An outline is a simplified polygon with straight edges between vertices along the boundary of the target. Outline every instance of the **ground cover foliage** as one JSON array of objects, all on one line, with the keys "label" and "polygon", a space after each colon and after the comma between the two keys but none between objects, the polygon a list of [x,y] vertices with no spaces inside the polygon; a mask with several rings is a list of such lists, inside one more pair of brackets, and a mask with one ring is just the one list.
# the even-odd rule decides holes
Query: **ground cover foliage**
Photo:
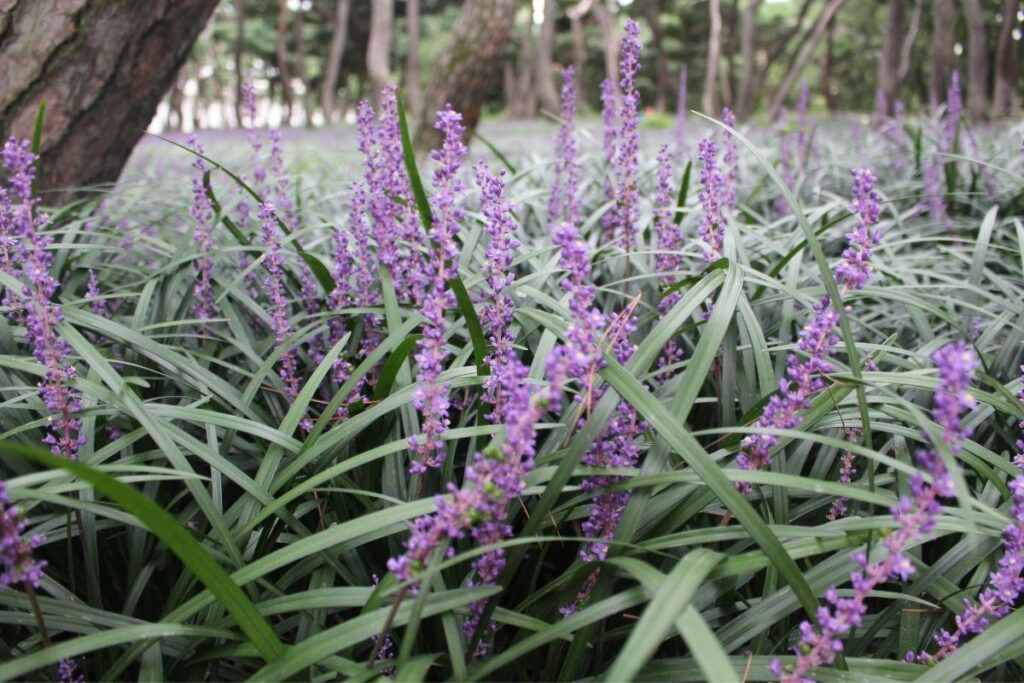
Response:
[{"label": "ground cover foliage", "polygon": [[570,72],[558,139],[537,142],[553,154],[517,153],[493,138],[480,165],[461,147],[457,112],[438,114],[447,144],[430,159],[414,159],[396,91],[386,93],[381,113],[360,109],[361,156],[346,155],[340,174],[288,174],[279,138],[250,130],[249,158],[226,165],[200,151],[202,141],[164,143],[193,167],[125,181],[109,193],[50,211],[31,199],[31,148],[12,140],[4,154],[12,182],[3,204],[0,432],[5,499],[0,679],[353,680],[735,680],[1020,679],[1021,484],[1018,477],[1024,240],[1020,130],[973,128],[960,117],[955,95],[934,117],[861,124],[809,121],[802,111],[767,128],[733,127],[689,117],[664,149],[641,141],[626,32],[621,102],[609,103],[604,134],[576,128]]}]

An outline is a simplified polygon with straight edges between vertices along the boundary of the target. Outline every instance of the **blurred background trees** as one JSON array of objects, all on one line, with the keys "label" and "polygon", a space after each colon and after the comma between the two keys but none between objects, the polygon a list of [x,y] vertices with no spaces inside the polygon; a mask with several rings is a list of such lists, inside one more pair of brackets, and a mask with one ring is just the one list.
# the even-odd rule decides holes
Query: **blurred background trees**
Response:
[{"label": "blurred background trees", "polygon": [[[72,73],[80,91],[99,93],[93,102],[51,94],[51,108],[60,103],[61,117],[51,112],[44,137],[44,155],[57,147],[87,110],[99,119],[118,120],[118,144],[129,149],[150,119],[155,129],[217,128],[239,125],[242,81],[251,74],[260,100],[255,125],[318,126],[353,119],[355,102],[375,96],[388,81],[401,85],[413,123],[419,121],[427,145],[432,111],[448,100],[473,123],[482,115],[532,117],[556,110],[560,67],[575,64],[584,111],[599,109],[599,81],[615,74],[620,26],[628,15],[641,22],[645,47],[639,83],[644,106],[658,113],[675,108],[682,65],[693,78],[687,106],[716,115],[722,105],[732,107],[741,119],[759,115],[770,119],[795,98],[801,82],[809,84],[814,110],[892,112],[898,99],[909,112],[927,111],[943,99],[952,71],[957,68],[966,87],[969,113],[976,120],[1017,115],[1023,78],[1018,67],[1024,12],[1021,0],[472,0],[156,0],[139,5],[125,0],[0,0],[0,134],[28,135],[36,106],[56,82]],[[115,71],[102,56],[122,54],[116,72],[137,74],[129,90],[105,89]],[[101,168],[72,179],[87,182],[110,178],[124,160],[119,152]],[[161,31],[121,33],[110,27],[133,22],[147,27],[157,15],[164,17]],[[105,45],[91,45],[88,35],[105,35]],[[94,153],[101,136],[89,138]]]}]

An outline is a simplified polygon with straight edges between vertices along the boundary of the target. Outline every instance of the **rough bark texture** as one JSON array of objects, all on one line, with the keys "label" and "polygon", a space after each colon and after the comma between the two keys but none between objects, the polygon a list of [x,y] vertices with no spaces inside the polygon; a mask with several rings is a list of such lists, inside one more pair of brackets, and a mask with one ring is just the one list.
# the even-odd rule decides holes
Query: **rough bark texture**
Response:
[{"label": "rough bark texture", "polygon": [[721,37],[722,25],[720,0],[710,0],[709,4],[710,22],[709,26],[707,59],[702,101],[702,109],[706,115],[714,116],[716,112],[716,90],[717,74],[721,51]]},{"label": "rough bark texture", "polygon": [[793,87],[808,62],[812,56],[815,49],[827,32],[827,28],[846,0],[829,0],[815,24],[813,29],[808,39],[801,48],[788,72],[776,92],[769,107],[768,118],[774,121],[789,92]]},{"label": "rough bark texture", "polygon": [[435,148],[442,139],[433,126],[436,113],[447,103],[462,114],[467,136],[471,135],[479,120],[485,98],[497,79],[512,31],[518,2],[514,0],[475,0],[464,4],[461,13],[453,25],[448,42],[434,68],[434,76],[426,96],[417,136],[417,145],[420,149]]},{"label": "rough bark texture", "polygon": [[38,185],[46,194],[47,202],[59,203],[74,197],[72,188],[114,181],[201,31],[218,0],[28,0],[7,0],[0,18],[0,138],[31,136],[40,101],[47,102]]},{"label": "rough bark texture", "polygon": [[988,116],[988,71],[989,57],[985,21],[979,0],[961,0],[967,27],[968,72],[967,77],[967,107],[970,117],[976,121]]},{"label": "rough bark texture", "polygon": [[740,36],[741,50],[741,75],[736,100],[736,115],[743,120],[753,112],[756,100],[757,69],[755,62],[755,36],[757,13],[762,0],[747,0],[741,18]]},{"label": "rough bark texture", "polygon": [[543,17],[537,49],[535,64],[536,74],[536,88],[540,106],[551,113],[557,113],[560,108],[560,98],[554,82],[553,65],[553,59],[555,32],[558,10],[556,0],[545,0]]},{"label": "rough bark texture", "polygon": [[652,36],[651,42],[655,55],[655,69],[656,91],[655,109],[659,112],[667,112],[671,89],[672,78],[670,73],[668,57],[665,50],[664,41],[664,32],[660,21],[661,9],[659,0],[648,0],[645,7],[645,16],[650,27]]},{"label": "rough bark texture", "polygon": [[337,0],[333,22],[332,31],[324,77],[321,87],[321,106],[326,123],[330,123],[334,117],[336,96],[342,61],[348,36],[348,22],[351,5],[351,0]]},{"label": "rough bark texture", "polygon": [[876,113],[881,116],[892,116],[894,112],[894,104],[899,95],[900,82],[899,69],[904,36],[906,31],[907,5],[907,0],[889,0],[886,25],[883,40],[882,54],[879,62],[878,81],[878,88],[885,97],[885,110]]},{"label": "rough bark texture", "polygon": [[956,8],[953,0],[932,0],[932,59],[929,94],[930,104],[935,107],[946,99],[946,93],[955,59],[954,50],[955,38]]},{"label": "rough bark texture", "polygon": [[371,98],[376,108],[379,104],[381,91],[390,83],[390,54],[393,30],[394,8],[393,0],[371,0],[371,22],[366,57],[366,65],[371,87]]},{"label": "rough bark texture", "polygon": [[420,81],[421,75],[419,55],[420,33],[420,0],[406,0],[406,38],[407,48],[405,72],[405,103],[411,117],[415,120],[420,115],[422,104],[422,94]]},{"label": "rough bark texture", "polygon": [[996,51],[994,93],[993,97],[994,111],[995,116],[1011,116],[1016,114],[1019,108],[1019,95],[1017,91],[1017,65],[1018,57],[1017,52],[1019,43],[1012,38],[1012,31],[1015,23],[1018,0],[1002,0],[1002,26]]}]

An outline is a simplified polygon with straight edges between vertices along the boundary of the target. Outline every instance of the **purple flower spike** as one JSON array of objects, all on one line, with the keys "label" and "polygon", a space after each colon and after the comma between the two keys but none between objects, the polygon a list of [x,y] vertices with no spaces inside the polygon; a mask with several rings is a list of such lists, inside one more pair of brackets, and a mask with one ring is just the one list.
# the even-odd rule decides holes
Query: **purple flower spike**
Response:
[{"label": "purple flower spike", "polygon": [[90,309],[93,314],[109,320],[111,313],[107,300],[102,297],[101,292],[99,288],[97,276],[93,270],[89,268],[87,281],[86,298],[90,303]]},{"label": "purple flower spike", "polygon": [[513,338],[511,331],[514,311],[514,301],[508,292],[514,280],[511,264],[519,242],[513,237],[516,225],[512,217],[513,206],[504,196],[503,172],[496,176],[488,172],[485,162],[479,161],[476,167],[476,181],[481,190],[481,210],[486,219],[485,230],[490,239],[485,252],[484,270],[488,287],[487,299],[481,318],[484,329],[492,346],[492,350],[486,361],[492,372],[485,382],[485,401],[494,407],[487,417],[492,422],[500,422],[503,416],[503,398],[499,392],[505,384],[502,374],[506,371],[514,357]]},{"label": "purple flower spike", "polygon": [[548,222],[553,225],[562,220],[566,220],[577,225],[583,220],[579,194],[580,171],[577,159],[578,152],[575,134],[575,120],[577,104],[577,91],[575,85],[575,74],[572,66],[568,66],[563,69],[563,83],[561,97],[561,115],[562,122],[556,138],[555,169],[549,204]]},{"label": "purple flower spike", "polygon": [[[196,280],[193,290],[194,301],[193,312],[196,318],[202,321],[207,321],[214,317],[215,311],[212,285],[213,275],[212,253],[213,249],[213,210],[211,201],[204,185],[204,179],[207,169],[204,159],[200,156],[196,156],[192,164],[193,170],[192,182],[193,190],[193,202],[191,214],[195,222],[193,235],[199,250],[199,255],[195,262]],[[203,148],[193,134],[188,140],[188,145],[199,154],[203,154]]]},{"label": "purple flower spike", "polygon": [[698,143],[699,157],[702,164],[700,178],[702,188],[699,197],[703,212],[697,231],[702,241],[703,255],[706,263],[713,263],[723,257],[725,225],[723,214],[723,208],[728,199],[728,194],[723,176],[718,168],[717,161],[718,148],[710,138],[705,138]]},{"label": "purple flower spike", "polygon": [[[682,260],[679,254],[682,244],[682,234],[680,226],[676,223],[674,213],[676,201],[672,191],[672,155],[668,146],[664,145],[659,151],[657,158],[658,187],[654,201],[655,206],[654,210],[655,216],[654,230],[657,240],[656,266],[661,283],[668,288],[677,282],[677,274],[682,266]],[[677,339],[671,339],[659,358],[658,367],[662,368],[676,363],[682,360],[683,352]],[[681,299],[682,295],[678,290],[662,297],[659,301],[659,311],[666,313]]]},{"label": "purple flower spike", "polygon": [[[810,673],[817,667],[831,664],[843,649],[842,635],[852,628],[860,627],[867,610],[867,600],[871,592],[887,581],[904,581],[915,572],[914,563],[905,552],[911,543],[919,541],[933,530],[940,509],[938,499],[953,495],[952,478],[934,447],[920,449],[916,455],[920,468],[931,476],[931,484],[919,474],[915,474],[910,482],[911,496],[904,496],[891,510],[898,529],[881,541],[886,551],[885,557],[869,564],[864,550],[854,554],[854,561],[861,567],[850,575],[854,592],[852,597],[840,598],[836,590],[831,587],[825,594],[829,605],[819,608],[816,627],[806,620],[800,624],[800,640],[795,647],[796,663],[785,670],[777,660],[772,665],[772,671],[784,683],[801,683],[814,680]],[[980,362],[963,341],[946,345],[932,356],[939,373],[939,382],[935,395],[936,407],[935,418],[945,429],[943,440],[951,449],[960,449],[958,439],[965,433],[960,426],[960,411],[968,409],[975,404],[969,393],[970,381]],[[953,405],[957,410],[955,415],[948,410]]]},{"label": "purple flower spike", "polygon": [[0,574],[0,587],[8,587],[24,584],[39,588],[47,562],[36,560],[33,556],[33,550],[43,543],[44,538],[38,535],[26,536],[27,521],[18,508],[13,506],[7,494],[7,486],[5,482],[0,481],[0,564],[3,570]]},{"label": "purple flower spike", "polygon": [[49,249],[53,239],[39,230],[47,218],[34,210],[37,200],[32,193],[36,158],[26,141],[19,143],[12,139],[6,143],[3,152],[4,163],[11,187],[11,195],[18,203],[13,212],[18,238],[18,252],[21,268],[18,274],[26,285],[20,294],[9,292],[12,321],[24,322],[27,337],[33,348],[33,355],[45,371],[39,387],[46,409],[55,415],[50,421],[43,442],[49,445],[54,454],[76,460],[80,446],[87,440],[81,432],[81,422],[74,416],[82,409],[78,392],[71,387],[76,372],[69,362],[71,347],[59,334],[56,328],[63,320],[62,307],[53,301],[58,289],[58,281],[50,274],[53,258]]},{"label": "purple flower spike", "polygon": [[423,302],[424,325],[423,336],[417,343],[416,359],[418,370],[414,405],[425,416],[421,437],[411,436],[408,441],[414,456],[409,472],[420,473],[440,466],[445,454],[443,442],[440,436],[449,426],[449,409],[448,386],[438,379],[449,354],[444,343],[446,327],[445,313],[456,306],[456,299],[446,283],[457,275],[459,248],[456,240],[464,211],[458,206],[464,189],[458,173],[467,151],[462,139],[464,128],[461,123],[462,116],[448,105],[437,114],[435,126],[445,136],[442,146],[430,154],[435,164],[433,177],[434,193],[431,199],[433,222],[430,230],[431,244],[429,250],[430,289]]},{"label": "purple flower spike", "polygon": [[619,113],[619,126],[616,161],[614,168],[616,183],[616,216],[624,241],[624,251],[631,252],[635,248],[638,213],[638,200],[637,177],[639,146],[639,93],[636,86],[636,77],[640,70],[639,24],[630,18],[625,24],[620,63],[621,92],[622,98]]},{"label": "purple flower spike", "polygon": [[[802,359],[795,352],[788,355],[786,375],[780,382],[780,391],[772,396],[754,426],[760,428],[791,429],[800,423],[799,413],[808,407],[811,399],[826,386],[821,376],[830,373],[833,367],[828,360],[839,340],[835,333],[840,315],[826,294],[814,306],[814,318],[800,330],[797,347],[806,357]],[[878,197],[874,190],[875,175],[868,169],[854,170],[854,202],[850,208],[860,219],[856,227],[846,235],[848,243],[841,260],[834,268],[833,274],[843,296],[864,286],[871,273],[870,258],[880,236],[873,229],[880,216]],[[744,438],[736,462],[738,468],[748,470],[761,469],[771,464],[771,451],[780,439],[775,435],[754,433]],[[747,482],[738,482],[737,487],[746,494],[752,490]]]},{"label": "purple flower spike", "polygon": [[85,678],[83,674],[77,670],[77,662],[73,659],[63,659],[58,662],[57,669],[58,679],[63,683],[85,683]]}]

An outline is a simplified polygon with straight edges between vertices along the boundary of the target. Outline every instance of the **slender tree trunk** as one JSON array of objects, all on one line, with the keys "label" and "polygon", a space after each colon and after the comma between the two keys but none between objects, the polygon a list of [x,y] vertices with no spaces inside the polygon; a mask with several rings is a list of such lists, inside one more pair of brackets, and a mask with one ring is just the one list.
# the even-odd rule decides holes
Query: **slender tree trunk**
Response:
[{"label": "slender tree trunk", "polygon": [[915,0],[910,22],[910,26],[904,39],[901,50],[898,74],[899,83],[903,83],[910,70],[913,45],[919,32],[923,11],[923,0]]},{"label": "slender tree trunk", "polygon": [[755,62],[755,36],[757,13],[762,0],[747,0],[741,18],[740,38],[741,48],[741,75],[736,100],[736,115],[742,119],[746,118],[752,113],[755,103],[756,76],[757,70]]},{"label": "slender tree trunk", "polygon": [[878,69],[878,88],[884,96],[885,106],[884,111],[876,112],[881,116],[892,116],[894,104],[899,95],[900,80],[899,71],[902,46],[906,29],[906,20],[907,0],[889,0],[886,25],[883,41],[882,53]]},{"label": "slender tree trunk", "polygon": [[514,83],[515,94],[510,114],[518,118],[529,118],[536,115],[538,106],[538,92],[534,86],[536,71],[535,62],[537,58],[533,32],[534,26],[532,16],[526,25],[526,33],[517,52],[517,58]]},{"label": "slender tree trunk", "polygon": [[822,62],[820,80],[820,90],[825,101],[827,111],[832,114],[837,110],[836,99],[833,89],[832,82],[832,76],[834,61],[834,39],[836,24],[834,18],[827,29],[826,46]]},{"label": "slender tree trunk", "polygon": [[827,32],[827,28],[846,0],[829,0],[818,19],[808,39],[801,49],[788,72],[773,97],[768,113],[769,119],[775,120],[786,97],[796,82],[804,68],[812,56],[815,49]]},{"label": "slender tree trunk", "polygon": [[[586,61],[586,49],[585,36],[583,26],[583,18],[570,12],[570,24],[573,42],[573,58],[574,70],[577,83],[583,82],[583,72]],[[577,99],[581,97],[581,88],[577,88]]]},{"label": "slender tree trunk", "polygon": [[390,80],[390,54],[393,30],[394,8],[393,0],[371,0],[371,16],[369,37],[366,56],[366,65],[371,87],[371,98],[376,109],[379,105],[381,92],[388,84]]},{"label": "slender tree trunk", "polygon": [[970,117],[976,121],[986,118],[988,113],[988,73],[989,57],[985,21],[979,0],[961,0],[967,27],[968,49],[967,107]]},{"label": "slender tree trunk", "polygon": [[45,99],[47,109],[42,135],[37,187],[47,193],[46,202],[61,203],[76,195],[70,188],[114,181],[157,108],[216,5],[218,0],[179,0],[175,2],[140,2],[129,0],[6,0],[0,26],[0,140],[11,136],[28,139],[32,134],[39,105]]},{"label": "slender tree trunk", "polygon": [[420,0],[406,0],[406,23],[407,34],[406,39],[407,49],[404,79],[405,79],[405,97],[406,105],[413,120],[418,119],[422,106],[422,94],[420,81],[421,75],[419,54],[420,38]]},{"label": "slender tree trunk", "polygon": [[544,0],[543,20],[541,26],[535,61],[536,75],[535,85],[539,102],[541,107],[551,113],[557,113],[560,108],[560,98],[554,82],[553,65],[553,57],[556,23],[558,15],[557,0]]},{"label": "slender tree trunk", "polygon": [[278,17],[277,36],[275,48],[275,53],[281,88],[282,100],[286,110],[284,125],[290,124],[292,111],[293,95],[291,87],[291,74],[288,66],[287,43],[287,36],[290,19],[290,11],[288,5],[288,0],[278,0]]},{"label": "slender tree trunk", "polygon": [[514,0],[475,0],[464,4],[459,16],[452,26],[448,42],[434,67],[434,76],[427,92],[416,142],[420,149],[434,148],[440,143],[441,137],[433,127],[436,112],[442,108],[446,102],[462,114],[467,138],[471,135],[480,118],[485,98],[499,76],[501,66],[513,29],[518,2]]},{"label": "slender tree trunk", "polygon": [[716,96],[717,72],[720,59],[721,47],[721,33],[722,25],[720,0],[709,0],[710,22],[706,68],[703,93],[701,102],[705,115],[716,115]]},{"label": "slender tree trunk", "polygon": [[620,45],[618,33],[616,29],[616,19],[605,0],[596,0],[593,5],[593,10],[601,31],[604,48],[604,57],[606,78],[610,80],[613,85],[614,100],[620,102],[619,75],[618,71],[619,65],[619,53]]},{"label": "slender tree trunk", "polygon": [[295,72],[297,78],[302,85],[302,92],[301,101],[305,126],[312,126],[312,118],[314,107],[311,89],[306,78],[306,47],[304,25],[306,12],[301,8],[296,12],[294,28],[295,32],[296,60]]},{"label": "slender tree trunk", "polygon": [[331,41],[329,47],[324,77],[321,87],[321,106],[326,123],[330,124],[334,118],[336,97],[342,62],[348,35],[348,20],[351,7],[351,0],[337,0],[335,11]]},{"label": "slender tree trunk", "polygon": [[656,92],[655,109],[659,112],[664,112],[668,110],[672,79],[670,74],[668,58],[664,44],[664,32],[660,21],[661,9],[659,0],[648,0],[645,6],[645,15],[652,34],[652,42],[655,54],[655,72]]},{"label": "slender tree trunk", "polygon": [[245,26],[245,0],[234,0],[235,24],[235,42],[234,47],[235,77],[234,108],[237,125],[241,126],[243,119],[243,87],[246,76],[246,70],[243,66],[244,58]]},{"label": "slender tree trunk", "polygon": [[945,100],[946,93],[955,59],[954,51],[955,35],[956,11],[954,0],[932,0],[932,58],[929,95],[930,103],[933,108]]},{"label": "slender tree trunk", "polygon": [[1016,0],[1002,0],[1002,25],[996,51],[995,63],[994,106],[994,115],[1002,117],[1011,116],[1017,113],[1019,106],[1019,95],[1017,91],[1017,83],[1018,41],[1013,40],[1012,32],[1015,25],[1016,14],[1018,4]]}]

